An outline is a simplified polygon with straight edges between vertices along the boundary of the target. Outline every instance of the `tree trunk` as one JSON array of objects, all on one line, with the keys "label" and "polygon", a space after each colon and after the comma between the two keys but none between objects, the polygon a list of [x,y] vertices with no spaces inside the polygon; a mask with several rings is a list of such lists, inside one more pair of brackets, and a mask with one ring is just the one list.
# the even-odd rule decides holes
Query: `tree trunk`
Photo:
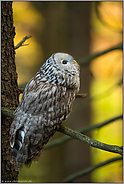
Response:
[{"label": "tree trunk", "polygon": [[[10,108],[15,107],[17,107],[19,102],[19,94],[17,82],[17,75],[16,71],[15,58],[14,43],[13,39],[15,35],[15,30],[13,26],[13,21],[12,2],[10,1],[2,1],[1,4],[1,101],[2,107]],[[2,147],[1,152],[1,171],[2,169],[1,178],[1,182],[17,182],[18,176],[18,172],[16,172],[13,166],[10,162],[9,154],[10,150],[10,137],[9,133],[11,122],[12,124],[12,119],[7,117],[2,116],[2,124],[1,122],[2,128],[2,139],[1,143]]]}]

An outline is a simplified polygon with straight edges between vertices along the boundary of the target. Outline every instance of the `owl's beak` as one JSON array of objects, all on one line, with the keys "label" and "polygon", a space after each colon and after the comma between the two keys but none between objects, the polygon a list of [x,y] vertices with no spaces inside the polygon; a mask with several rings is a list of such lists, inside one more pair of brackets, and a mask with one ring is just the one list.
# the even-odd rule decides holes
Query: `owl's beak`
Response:
[{"label": "owl's beak", "polygon": [[77,64],[76,60],[73,60],[73,62],[75,62]]}]

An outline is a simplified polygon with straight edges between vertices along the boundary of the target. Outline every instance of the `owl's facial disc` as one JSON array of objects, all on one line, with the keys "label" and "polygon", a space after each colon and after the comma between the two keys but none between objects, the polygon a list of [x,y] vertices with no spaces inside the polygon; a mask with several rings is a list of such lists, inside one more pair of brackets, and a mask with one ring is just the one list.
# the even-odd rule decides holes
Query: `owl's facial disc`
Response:
[{"label": "owl's facial disc", "polygon": [[79,73],[79,66],[77,62],[76,62],[72,56],[66,53],[55,53],[54,55],[53,53],[53,58],[56,64],[57,65],[66,72],[70,73],[74,75],[75,73],[76,75],[78,71]]}]

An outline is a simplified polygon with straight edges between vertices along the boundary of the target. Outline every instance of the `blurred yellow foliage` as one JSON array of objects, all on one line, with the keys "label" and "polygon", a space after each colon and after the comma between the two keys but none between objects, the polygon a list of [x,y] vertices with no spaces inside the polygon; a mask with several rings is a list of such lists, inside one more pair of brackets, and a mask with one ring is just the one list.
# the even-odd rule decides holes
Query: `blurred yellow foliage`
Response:
[{"label": "blurred yellow foliage", "polygon": [[114,3],[114,1],[112,2],[108,1],[108,2],[103,1],[102,3],[102,7],[101,5],[99,10],[101,15],[103,19],[104,22],[105,20],[106,24],[108,24],[112,29],[113,27],[113,31],[123,31],[122,17],[123,11],[123,2],[120,1],[119,3],[115,1]]},{"label": "blurred yellow foliage", "polygon": [[123,68],[122,64],[122,60],[123,56],[122,55],[122,51],[118,50],[114,50],[116,51],[113,51],[102,56],[95,59],[94,60],[91,64],[90,67],[91,71],[92,71],[95,78],[107,79],[108,78],[114,78],[114,80],[118,81],[122,76],[123,69],[121,68]]},{"label": "blurred yellow foliage", "polygon": [[[91,83],[90,92],[91,98],[93,99],[91,103],[92,111],[92,123],[97,123],[105,121],[119,115],[123,113],[122,98],[122,88],[119,84],[119,82],[122,82],[122,62],[123,54],[121,50],[115,50],[93,60],[90,65],[90,68],[94,78]],[[96,15],[94,9],[92,12],[93,16],[91,22],[92,27],[91,34],[92,40],[90,48],[91,48],[91,53],[98,52],[118,44],[122,42],[122,30],[123,26],[122,21],[122,2],[108,2],[102,1],[98,6],[99,16],[99,20]],[[122,146],[123,142],[122,141],[122,120],[118,120],[118,121],[110,123],[110,124],[98,130],[92,132],[92,137],[95,139],[105,143],[117,145]],[[98,169],[92,173],[92,182],[122,182],[122,162],[120,161],[115,163],[114,163]],[[115,156],[115,154],[96,149],[92,148],[91,150],[92,160],[92,164],[96,164]]]}]

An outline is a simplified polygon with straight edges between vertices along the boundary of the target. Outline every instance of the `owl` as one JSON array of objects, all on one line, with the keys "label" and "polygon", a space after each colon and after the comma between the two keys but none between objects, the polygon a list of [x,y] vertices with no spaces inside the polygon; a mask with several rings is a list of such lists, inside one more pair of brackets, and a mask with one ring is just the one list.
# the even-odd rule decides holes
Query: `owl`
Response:
[{"label": "owl", "polygon": [[10,153],[10,163],[14,164],[15,170],[19,171],[24,164],[30,166],[33,159],[36,163],[40,156],[43,147],[49,140],[59,128],[62,122],[66,120],[69,115],[72,108],[72,105],[77,93],[78,93],[80,85],[80,69],[78,64],[70,54],[64,53],[54,53],[46,61],[41,67],[34,77],[28,82],[24,90],[21,101],[14,113],[15,117],[11,125],[10,130],[10,144],[11,148]]}]

